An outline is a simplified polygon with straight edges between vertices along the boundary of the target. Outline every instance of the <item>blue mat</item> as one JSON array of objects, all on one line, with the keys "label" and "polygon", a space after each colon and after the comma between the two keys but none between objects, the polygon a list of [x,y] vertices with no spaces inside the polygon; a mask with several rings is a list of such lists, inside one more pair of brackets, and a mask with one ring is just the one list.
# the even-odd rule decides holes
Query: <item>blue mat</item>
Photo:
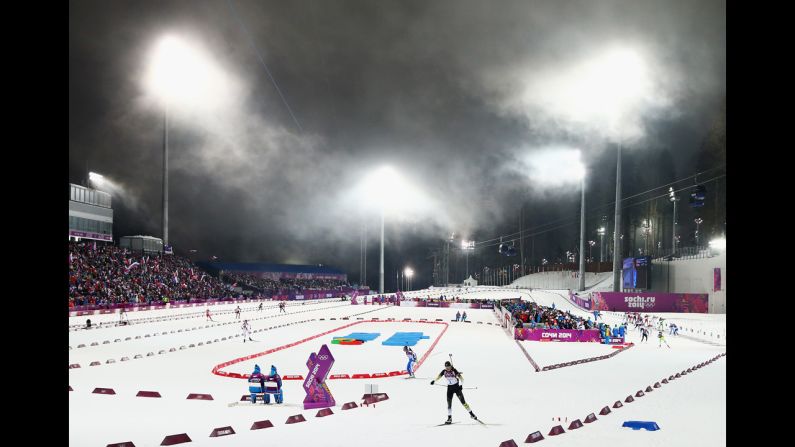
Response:
[{"label": "blue mat", "polygon": [[655,431],[660,429],[658,425],[652,421],[625,421],[621,427],[633,428],[631,429],[636,430],[644,429],[648,431]]},{"label": "blue mat", "polygon": [[415,346],[417,342],[423,339],[429,339],[430,337],[425,335],[421,332],[397,332],[388,339],[382,342],[382,345],[389,346]]}]

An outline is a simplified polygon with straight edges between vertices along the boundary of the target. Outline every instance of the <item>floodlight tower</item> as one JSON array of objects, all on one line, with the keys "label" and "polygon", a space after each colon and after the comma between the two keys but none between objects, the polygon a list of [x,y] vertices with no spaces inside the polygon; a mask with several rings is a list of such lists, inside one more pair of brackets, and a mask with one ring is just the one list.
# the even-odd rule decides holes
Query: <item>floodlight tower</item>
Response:
[{"label": "floodlight tower", "polygon": [[163,242],[164,246],[169,244],[168,219],[168,193],[169,189],[168,166],[168,154],[169,150],[168,139],[169,105],[174,104],[185,104],[208,103],[211,98],[207,92],[215,91],[219,84],[219,79],[216,68],[198,51],[183,40],[174,36],[165,36],[159,40],[152,54],[146,80],[146,87],[163,102],[163,160],[162,191],[163,211],[162,220]]}]

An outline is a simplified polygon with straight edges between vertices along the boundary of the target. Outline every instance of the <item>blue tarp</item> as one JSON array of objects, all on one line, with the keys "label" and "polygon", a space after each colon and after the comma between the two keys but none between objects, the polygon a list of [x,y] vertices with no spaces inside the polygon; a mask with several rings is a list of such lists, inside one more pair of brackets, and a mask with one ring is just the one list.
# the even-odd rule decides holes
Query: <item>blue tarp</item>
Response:
[{"label": "blue tarp", "polygon": [[425,335],[421,332],[397,332],[388,339],[382,342],[382,345],[389,346],[415,346],[418,341],[422,339],[429,339],[430,337]]},{"label": "blue tarp", "polygon": [[625,421],[621,427],[633,428],[631,429],[636,430],[644,429],[648,431],[655,431],[660,429],[656,422],[650,421]]}]

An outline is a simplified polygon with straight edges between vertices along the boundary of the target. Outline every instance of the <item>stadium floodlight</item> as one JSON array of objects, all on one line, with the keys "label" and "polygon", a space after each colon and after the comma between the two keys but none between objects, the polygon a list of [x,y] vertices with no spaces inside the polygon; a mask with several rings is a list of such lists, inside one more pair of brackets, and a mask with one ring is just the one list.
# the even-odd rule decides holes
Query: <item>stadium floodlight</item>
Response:
[{"label": "stadium floodlight", "polygon": [[363,185],[363,194],[366,196],[369,203],[376,206],[380,209],[388,208],[393,211],[403,211],[411,205],[416,194],[411,185],[394,167],[385,165],[371,172],[365,179]]},{"label": "stadium floodlight", "polygon": [[168,109],[173,106],[192,107],[205,106],[226,96],[219,91],[225,84],[224,77],[220,70],[196,47],[189,44],[183,39],[168,34],[159,40],[150,56],[148,69],[144,79],[145,88],[163,103],[164,113],[163,166],[163,184],[162,199],[163,203],[162,226],[164,246],[169,244],[168,225]]},{"label": "stadium floodlight", "polygon": [[547,185],[559,185],[579,181],[581,188],[581,208],[579,264],[579,291],[583,291],[585,287],[585,257],[585,189],[586,167],[582,160],[582,152],[578,149],[564,149],[541,151],[532,155],[529,161],[532,167],[532,176],[535,181]]},{"label": "stadium floodlight", "polygon": [[469,240],[461,240],[461,249],[464,251],[466,260],[466,270],[465,279],[469,278],[468,265],[468,257],[470,251],[475,249],[475,241]]},{"label": "stadium floodlight", "polygon": [[379,278],[379,293],[384,294],[384,217],[387,204],[393,209],[402,209],[409,205],[410,199],[410,194],[406,194],[406,191],[411,191],[410,185],[399,175],[395,169],[390,166],[383,166],[373,171],[364,181],[363,186],[363,192],[367,197],[369,202],[378,206],[380,211],[381,223],[380,257]]},{"label": "stadium floodlight", "polygon": [[603,136],[617,146],[616,192],[614,230],[613,291],[620,291],[620,272],[621,248],[619,235],[621,231],[621,144],[623,140],[637,138],[643,135],[642,127],[645,111],[651,108],[666,105],[668,100],[664,95],[664,90],[656,83],[655,74],[660,72],[652,67],[652,59],[640,45],[621,42],[606,47],[589,55],[566,70],[560,71],[531,84],[527,90],[527,101],[533,104],[541,104],[547,113],[556,119]]},{"label": "stadium floodlight", "polygon": [[98,184],[104,181],[104,177],[100,174],[94,172],[90,172],[89,175],[89,180],[94,183]]},{"label": "stadium floodlight", "polygon": [[[649,70],[646,63],[636,50],[621,47],[608,50],[587,64],[589,69],[583,71],[582,84],[571,93],[576,96],[583,109],[592,113],[601,113],[608,121],[605,126],[616,136],[631,131],[626,129],[628,120],[632,120],[634,115],[639,115],[640,104],[653,90]],[[621,140],[617,137],[616,199],[615,204],[613,266],[613,292],[620,291],[621,236],[619,237],[621,225]]]},{"label": "stadium floodlight", "polygon": [[726,248],[726,239],[724,238],[718,238],[710,241],[709,244],[710,248],[716,250],[725,250]]},{"label": "stadium floodlight", "polygon": [[585,175],[585,166],[582,160],[582,154],[580,150],[568,147],[552,147],[528,153],[525,159],[525,163],[529,171],[528,175],[533,182],[544,187],[556,187],[582,181]]},{"label": "stadium floodlight", "polygon": [[406,290],[411,290],[411,281],[414,274],[414,270],[409,267],[405,267],[404,272],[404,277],[405,277],[407,281],[407,285]]},{"label": "stadium floodlight", "polygon": [[149,65],[144,81],[147,89],[166,104],[172,103],[189,106],[198,105],[205,105],[209,102],[218,100],[218,91],[226,83],[222,72],[198,47],[189,43],[185,39],[172,35],[166,35],[159,40],[150,56]]},{"label": "stadium floodlight", "polygon": [[592,122],[596,120],[594,124],[605,125],[614,134],[620,134],[627,125],[626,120],[634,119],[628,115],[637,111],[645,97],[653,88],[647,66],[641,54],[636,49],[625,47],[612,47],[583,63],[576,78],[562,99],[571,101],[569,105],[573,116]]}]

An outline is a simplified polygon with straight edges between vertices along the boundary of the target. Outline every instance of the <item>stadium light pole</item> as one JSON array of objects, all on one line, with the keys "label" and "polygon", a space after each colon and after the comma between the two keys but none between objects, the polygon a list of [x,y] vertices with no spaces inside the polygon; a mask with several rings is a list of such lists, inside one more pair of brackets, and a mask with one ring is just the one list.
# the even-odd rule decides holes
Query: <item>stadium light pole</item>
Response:
[{"label": "stadium light pole", "polygon": [[162,203],[163,207],[162,216],[162,229],[164,250],[169,243],[168,224],[168,190],[169,186],[168,181],[168,103],[164,107],[163,149],[163,154],[162,197]]},{"label": "stadium light pole", "polygon": [[410,267],[406,267],[404,270],[404,275],[406,279],[407,283],[406,289],[407,291],[411,290],[411,283],[414,272],[413,271]]},{"label": "stadium light pole", "polygon": [[[582,160],[582,151],[578,149],[565,148],[561,149],[553,148],[553,149],[539,151],[530,155],[527,160],[529,166],[532,172],[530,176],[535,182],[552,187],[569,184],[579,180],[581,191],[581,209],[580,236],[579,291],[584,290],[585,248],[585,186],[586,168]],[[575,262],[575,259],[569,259],[570,253],[567,252],[566,262]]]},{"label": "stadium light pole", "polygon": [[614,231],[613,276],[613,291],[620,291],[621,231],[621,154],[623,141],[638,136],[640,127],[639,117],[652,100],[656,99],[659,89],[652,80],[653,71],[647,62],[642,48],[634,48],[633,43],[608,46],[599,52],[589,56],[574,68],[569,76],[556,77],[547,92],[552,94],[555,99],[552,111],[564,119],[583,124],[588,128],[594,129],[617,147],[616,192]]},{"label": "stadium light pole", "polygon": [[696,244],[697,248],[699,245],[699,229],[700,225],[703,221],[703,219],[699,217],[699,218],[694,219],[694,221],[696,224],[696,230],[695,234]]},{"label": "stadium light pole", "polygon": [[370,173],[360,186],[361,190],[359,194],[366,196],[369,203],[377,204],[380,214],[380,252],[379,275],[379,293],[384,294],[384,271],[385,217],[387,203],[394,209],[405,207],[418,199],[418,195],[409,183],[402,179],[395,169],[388,166],[383,166]]},{"label": "stadium light pole", "polygon": [[620,247],[620,233],[621,211],[620,203],[621,199],[621,145],[617,144],[617,151],[616,185],[616,193],[614,219],[614,229],[613,264],[613,292],[620,292],[620,258],[621,254]]},{"label": "stadium light pole", "polygon": [[677,203],[679,199],[673,187],[669,187],[669,199],[673,204],[673,211],[672,234],[672,257],[676,252],[676,242],[677,236],[676,232],[677,214]]},{"label": "stadium light pole", "polygon": [[581,184],[581,215],[580,230],[579,277],[578,291],[583,291],[585,288],[585,277],[584,273],[585,269],[585,195],[585,171],[582,167]]},{"label": "stadium light pole", "polygon": [[465,279],[469,279],[468,264],[468,256],[470,251],[475,249],[475,241],[466,240],[462,240],[461,245],[462,250],[465,252],[466,264],[466,270]]},{"label": "stadium light pole", "polygon": [[384,206],[382,202],[381,206],[380,221],[380,256],[379,279],[379,293],[382,294],[384,293]]},{"label": "stadium light pole", "polygon": [[168,216],[168,198],[169,194],[168,161],[169,144],[168,139],[168,124],[170,107],[175,104],[183,104],[187,105],[198,102],[208,102],[208,92],[213,92],[220,84],[217,70],[208,61],[202,54],[183,40],[174,36],[167,35],[160,39],[154,49],[145,82],[147,87],[163,104],[163,153],[162,198],[163,211],[162,220],[162,233],[164,246],[169,245]]},{"label": "stadium light pole", "polygon": [[606,231],[604,227],[600,227],[597,231],[597,233],[600,237],[600,262],[604,262],[604,236]]}]

